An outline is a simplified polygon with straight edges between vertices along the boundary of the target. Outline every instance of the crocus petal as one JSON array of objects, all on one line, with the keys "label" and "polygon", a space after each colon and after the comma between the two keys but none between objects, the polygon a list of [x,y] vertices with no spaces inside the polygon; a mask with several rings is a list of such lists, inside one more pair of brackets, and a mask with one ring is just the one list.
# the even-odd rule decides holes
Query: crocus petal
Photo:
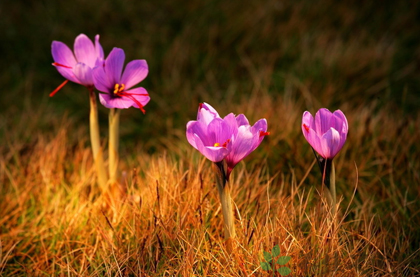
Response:
[{"label": "crocus petal", "polygon": [[83,63],[92,68],[94,67],[98,56],[97,56],[93,42],[85,35],[84,34],[80,34],[80,35],[76,37],[74,45],[74,51],[77,61]]},{"label": "crocus petal", "polygon": [[248,125],[250,125],[248,120],[245,116],[244,114],[240,114],[236,117],[237,125],[237,126]]},{"label": "crocus petal", "polygon": [[317,136],[315,129],[315,122],[313,117],[310,112],[306,111],[303,113],[301,129],[302,127],[302,132],[305,138],[312,147],[318,152],[315,148],[314,146],[315,142],[314,144],[315,139]]},{"label": "crocus petal", "polygon": [[337,125],[333,127],[340,133],[344,133],[347,134],[348,132],[348,123],[347,119],[344,114],[341,110],[337,110],[332,114],[335,116],[336,120],[335,119],[336,124]]},{"label": "crocus petal", "polygon": [[68,46],[61,42],[57,41],[53,41],[51,47],[52,51],[52,55],[55,63],[60,64],[55,66],[59,73],[65,78],[73,82],[78,83],[79,83],[78,79],[74,76],[72,69],[73,66],[77,63],[75,58],[72,52]]},{"label": "crocus petal", "polygon": [[209,104],[205,102],[203,102],[201,106],[201,108],[205,109],[211,112],[217,116],[215,117],[220,117],[217,111]]},{"label": "crocus petal", "polygon": [[148,94],[147,90],[141,87],[137,88],[135,88],[130,90],[124,91],[129,95],[131,96],[127,97],[121,97],[130,99],[133,103],[132,106],[136,108],[140,108],[138,104],[139,103],[143,106],[144,106],[150,101],[150,97]]},{"label": "crocus petal", "polygon": [[234,136],[236,136],[236,135],[238,131],[238,125],[237,120],[234,114],[232,113],[229,114],[223,118],[223,121],[226,123],[226,127],[223,131]]},{"label": "crocus petal", "polygon": [[260,119],[253,125],[251,131],[253,134],[258,136],[258,143],[255,147],[251,152],[261,143],[265,136],[266,135],[260,135],[260,132],[262,132],[266,133],[267,131],[267,120],[265,119]]},{"label": "crocus petal", "polygon": [[124,72],[121,78],[121,83],[124,84],[126,89],[128,89],[142,81],[147,76],[148,72],[148,66],[146,61],[144,60],[133,60],[126,65]]},{"label": "crocus petal", "polygon": [[267,130],[267,120],[264,118],[259,120],[251,127],[257,131],[262,131],[266,132]]},{"label": "crocus petal", "polygon": [[197,116],[197,121],[202,121],[206,123],[207,126],[214,118],[220,118],[220,117],[217,111],[210,105],[206,103],[201,103],[203,104],[200,104]]},{"label": "crocus petal", "polygon": [[333,117],[332,113],[327,109],[325,108],[319,109],[315,116],[315,130],[320,136],[325,133],[332,127],[331,124],[331,120]]},{"label": "crocus petal", "polygon": [[199,137],[196,134],[196,138],[195,140],[197,148],[197,150],[201,152],[206,158],[213,162],[219,162],[224,159],[227,155],[229,153],[230,149],[226,147],[219,147],[205,146]]},{"label": "crocus petal", "polygon": [[66,79],[76,83],[80,84],[79,80],[77,78],[74,74],[72,68],[66,68],[59,66],[55,66],[58,72]]},{"label": "crocus petal", "polygon": [[119,48],[113,48],[113,49],[108,56],[105,61],[105,71],[109,80],[110,83],[115,84],[120,84],[121,75],[124,62],[125,58],[125,54],[123,50]]},{"label": "crocus petal", "polygon": [[104,58],[104,52],[102,47],[99,41],[100,36],[97,34],[95,37],[95,50],[97,58],[100,58],[98,59],[103,60]]},{"label": "crocus petal", "polygon": [[95,66],[93,68],[97,67],[101,66],[99,67],[104,67],[105,65],[105,63],[104,59],[100,58],[97,58],[96,63],[95,61]]},{"label": "crocus petal", "polygon": [[340,143],[339,148],[340,150],[343,146],[347,138],[348,130],[348,124],[347,119],[344,114],[341,110],[335,110],[333,114],[336,118],[336,122],[338,122],[338,123],[335,127],[335,129],[339,132],[340,136]]},{"label": "crocus petal", "polygon": [[217,117],[215,114],[208,110],[204,109],[200,109],[197,116],[197,121],[202,122],[206,125],[208,125],[212,120],[216,118],[220,118],[221,117]]},{"label": "crocus petal", "polygon": [[99,94],[99,97],[101,104],[107,108],[114,108],[125,109],[130,107],[133,106],[133,101],[127,98],[113,98],[108,94]]},{"label": "crocus petal", "polygon": [[188,141],[193,147],[197,149],[197,147],[195,141],[195,134],[194,129],[198,127],[194,127],[194,125],[199,124],[200,124],[200,122],[194,121],[189,121],[186,126],[186,136]]},{"label": "crocus petal", "polygon": [[324,156],[323,153],[323,149],[321,145],[321,141],[320,138],[314,129],[310,128],[306,129],[302,123],[302,131],[306,139],[313,149],[322,156]]},{"label": "crocus petal", "polygon": [[229,168],[233,169],[235,165],[251,153],[258,145],[258,137],[251,133],[251,126],[247,125],[243,125],[238,128],[238,131],[233,143],[232,144],[232,149],[230,153],[226,158],[226,161]]},{"label": "crocus petal", "polygon": [[83,63],[77,63],[73,68],[73,72],[76,77],[82,85],[87,86],[93,86],[94,82],[93,84],[92,70],[90,67]]},{"label": "crocus petal", "polygon": [[77,62],[72,52],[68,46],[61,42],[57,41],[53,41],[51,46],[52,50],[52,55],[55,62],[63,65],[71,67],[77,63]]},{"label": "crocus petal", "polygon": [[93,81],[96,88],[98,90],[102,92],[108,93],[112,93],[114,88],[113,87],[114,84],[110,82],[105,71],[103,66],[94,67],[92,77],[93,75]]},{"label": "crocus petal", "polygon": [[208,146],[214,146],[214,141],[213,144],[208,140],[207,131],[207,127],[203,122],[195,121],[189,121],[187,124],[186,136],[188,141],[192,146],[198,150],[196,143],[195,144],[196,137],[199,137],[203,144],[203,145]]},{"label": "crocus petal", "polygon": [[329,159],[333,159],[339,151],[340,150],[339,145],[340,147],[340,135],[337,130],[333,129],[335,128],[330,128],[321,138],[321,145],[322,151],[321,153],[319,152],[324,158]]},{"label": "crocus petal", "polygon": [[212,146],[217,143],[221,145],[225,143],[232,138],[232,134],[225,131],[229,128],[225,121],[224,120],[220,118],[214,118],[209,124],[207,128],[207,134],[208,140],[211,145],[209,146]]},{"label": "crocus petal", "polygon": [[307,111],[306,110],[303,114],[302,119],[302,127],[303,129],[303,124],[305,125],[309,128],[311,128],[315,130],[315,121],[311,113]]}]

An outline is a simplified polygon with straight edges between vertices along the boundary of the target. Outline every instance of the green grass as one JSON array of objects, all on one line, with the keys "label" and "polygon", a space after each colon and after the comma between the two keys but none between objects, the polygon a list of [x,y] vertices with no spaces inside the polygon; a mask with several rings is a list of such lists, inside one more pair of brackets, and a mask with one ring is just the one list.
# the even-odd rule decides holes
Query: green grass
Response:
[{"label": "green grass", "polygon": [[[0,85],[3,89],[0,102],[0,275],[9,276],[195,276],[269,276],[259,267],[263,252],[278,244],[282,254],[293,257],[288,264],[294,276],[324,276],[335,271],[335,276],[420,276],[420,174],[420,121],[419,20],[420,5],[415,2],[363,3],[320,1],[248,1],[176,2],[163,0],[156,2],[107,1],[35,2],[26,4],[15,1],[0,2],[1,54]],[[80,32],[92,37],[99,32],[106,53],[115,46],[125,49],[128,60],[143,58],[149,62],[150,74],[142,84],[152,97],[145,116],[135,108],[121,112],[120,185],[103,194],[97,185],[88,138],[88,93],[83,87],[70,83],[52,98],[47,95],[64,80],[51,65],[50,43],[55,39],[71,45]],[[253,122],[264,117],[268,122],[270,134],[252,154],[233,171],[232,194],[236,207],[237,251],[229,256],[224,244],[221,210],[209,162],[188,144],[185,138],[185,124],[195,118],[198,102],[209,102],[222,115],[230,112],[243,113]],[[331,219],[321,197],[321,175],[314,162],[312,151],[301,133],[300,124],[303,111],[314,112],[321,107],[343,110],[349,121],[348,141],[335,160],[340,207],[336,231],[331,233]],[[107,109],[100,107],[99,112],[104,142],[107,131]]]}]

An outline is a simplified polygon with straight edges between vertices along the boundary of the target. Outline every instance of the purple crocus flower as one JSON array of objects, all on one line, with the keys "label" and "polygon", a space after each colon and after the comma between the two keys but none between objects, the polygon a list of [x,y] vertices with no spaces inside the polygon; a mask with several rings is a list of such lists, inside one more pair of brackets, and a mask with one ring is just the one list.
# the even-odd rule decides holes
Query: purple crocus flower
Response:
[{"label": "purple crocus flower", "polygon": [[105,60],[103,66],[96,67],[93,71],[93,79],[95,87],[100,91],[104,93],[99,94],[100,101],[106,108],[116,108],[123,109],[131,107],[139,108],[145,114],[144,106],[148,103],[150,99],[149,95],[145,89],[141,87],[135,88],[131,88],[143,80],[148,75],[148,66],[146,60],[134,60],[128,63],[124,71],[123,68],[125,58],[125,54],[123,50],[119,48],[113,48],[113,49]]},{"label": "purple crocus flower", "polygon": [[345,116],[341,110],[337,110],[332,113],[327,109],[323,108],[316,113],[315,118],[307,111],[303,112],[302,123],[302,131],[306,139],[316,152],[325,159],[332,160],[342,148],[346,140],[348,131],[348,123]]},{"label": "purple crocus flower", "polygon": [[229,154],[225,158],[227,165],[227,178],[235,166],[242,160],[258,147],[266,135],[270,135],[267,131],[267,123],[266,119],[261,119],[256,122],[252,127],[245,116],[246,115],[240,114],[235,119],[233,131],[234,129],[234,134],[232,140],[232,148]]},{"label": "purple crocus flower", "polygon": [[222,119],[214,108],[206,103],[204,103],[199,106],[197,121],[188,121],[186,134],[188,142],[210,160],[216,163],[226,160],[227,167],[226,177],[228,179],[231,172],[236,165],[238,163],[256,149],[266,135],[268,135],[267,130],[267,123],[265,119],[261,119],[251,126],[246,117],[242,114],[235,116],[232,112]]},{"label": "purple crocus flower", "polygon": [[230,125],[223,119],[219,115],[216,110],[207,103],[204,103],[199,105],[197,117],[197,121],[189,121],[187,124],[187,129],[186,134],[188,142],[208,159],[213,162],[220,162],[229,154],[232,144],[231,140],[232,138],[233,130],[230,130]]},{"label": "purple crocus flower", "polygon": [[64,82],[55,90],[49,95],[52,96],[66,84],[69,80],[87,87],[93,87],[94,84],[92,76],[92,69],[96,66],[100,65],[103,61],[104,57],[103,49],[99,42],[99,35],[95,35],[95,45],[85,34],[81,34],[76,37],[74,44],[74,54],[67,45],[58,41],[52,41],[52,54],[54,61],[53,65],[57,68],[58,72],[67,80]]}]

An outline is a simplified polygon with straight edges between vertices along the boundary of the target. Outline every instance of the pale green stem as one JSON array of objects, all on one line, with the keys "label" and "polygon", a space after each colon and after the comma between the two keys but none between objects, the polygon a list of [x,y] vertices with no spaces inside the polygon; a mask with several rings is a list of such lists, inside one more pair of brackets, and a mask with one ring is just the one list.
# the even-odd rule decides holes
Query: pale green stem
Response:
[{"label": "pale green stem", "polygon": [[336,214],[336,193],[335,176],[335,168],[333,160],[331,162],[330,185],[330,187],[332,198],[332,214],[334,218]]},{"label": "pale green stem", "polygon": [[101,188],[104,189],[106,185],[107,181],[107,176],[104,163],[102,147],[101,148],[100,138],[98,118],[98,114],[96,98],[93,88],[89,88],[90,108],[90,135],[92,151],[96,169],[98,177],[98,182]]},{"label": "pale green stem", "polygon": [[[331,232],[334,237],[335,237],[336,225],[336,216],[337,208],[336,193],[335,174],[335,168],[334,163],[335,162],[331,161],[331,165],[330,182],[330,188],[332,196],[332,211],[331,209],[332,217],[332,228]],[[338,259],[337,255],[334,255],[334,266],[333,270],[335,270],[338,266]],[[333,252],[336,245],[337,244],[333,244],[332,246],[333,248]]]},{"label": "pale green stem", "polygon": [[120,109],[116,109],[112,108],[109,114],[109,172],[110,180],[111,184],[116,182],[117,178],[118,163],[119,159],[119,154],[118,150],[119,146],[119,127]]},{"label": "pale green stem", "polygon": [[[330,233],[333,241],[335,237],[336,223],[336,214],[337,210],[336,201],[336,197],[335,174],[335,169],[333,160],[325,160],[325,164],[323,166],[324,170],[323,177],[325,184],[328,188],[324,191],[331,210],[332,219],[331,224],[331,228]],[[335,254],[333,259],[334,263],[333,267],[328,270],[330,271],[334,270],[334,267],[337,268],[338,262],[337,256]],[[329,257],[330,252],[328,249],[327,251],[325,259],[327,266],[330,262],[330,255]],[[336,244],[334,243],[328,243],[328,247],[333,253]]]},{"label": "pale green stem", "polygon": [[[232,201],[230,193],[230,187],[227,181],[226,176],[226,172],[224,162],[214,163],[214,169],[216,176],[217,186],[221,203],[224,222],[225,239],[227,240],[234,239],[236,235],[235,231],[233,210]],[[228,247],[231,242],[228,241]]]}]

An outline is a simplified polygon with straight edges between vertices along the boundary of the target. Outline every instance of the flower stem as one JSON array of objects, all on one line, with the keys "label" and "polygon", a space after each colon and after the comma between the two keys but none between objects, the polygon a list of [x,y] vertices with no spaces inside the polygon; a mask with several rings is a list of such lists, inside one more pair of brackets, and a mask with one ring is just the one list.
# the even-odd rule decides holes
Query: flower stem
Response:
[{"label": "flower stem", "polygon": [[[324,191],[324,194],[327,199],[328,204],[330,208],[331,214],[331,228],[329,232],[330,238],[329,242],[333,242],[335,240],[336,232],[336,214],[337,210],[336,201],[336,196],[335,173],[335,169],[334,164],[332,159],[326,159],[318,155],[314,149],[314,153],[317,160],[322,173],[322,183],[327,187]],[[330,256],[329,257],[331,250],[333,253],[336,246],[337,248],[337,244],[331,243],[327,243],[327,251],[325,254],[325,260],[327,265],[329,264]],[[337,254],[334,257],[334,267],[337,268],[338,264]],[[334,269],[328,270],[331,271]],[[329,266],[326,267],[329,268]]]},{"label": "flower stem", "polygon": [[[331,202],[331,211],[332,219],[331,232],[331,236],[333,241],[336,241],[336,237],[337,215],[336,194],[335,173],[335,168],[333,160],[331,160],[330,173],[330,179],[329,177],[330,182]],[[333,270],[338,267],[338,259],[337,255],[334,255],[333,262]],[[337,245],[338,244],[334,243],[333,244],[329,246],[331,247],[333,253],[337,251]]]},{"label": "flower stem", "polygon": [[100,142],[99,125],[98,120],[98,114],[96,98],[93,88],[89,88],[90,108],[90,135],[92,151],[96,169],[98,176],[98,182],[101,188],[104,190],[107,182],[107,176],[104,163],[103,157],[103,153],[102,148]]},{"label": "flower stem", "polygon": [[230,187],[228,181],[227,183],[225,165],[224,160],[213,164],[213,168],[216,174],[216,181],[222,208],[223,217],[224,221],[224,227],[225,239],[227,240],[228,250],[231,253],[233,249],[232,241],[236,235],[235,231],[233,210],[232,201],[230,193]]},{"label": "flower stem", "polygon": [[336,196],[335,175],[335,169],[334,164],[332,159],[325,159],[317,155],[316,154],[314,150],[314,152],[316,157],[322,173],[323,178],[323,182],[328,189],[325,193],[329,204],[331,209],[331,212],[333,216],[334,217],[336,213]]},{"label": "flower stem", "polygon": [[118,153],[119,143],[119,127],[120,109],[111,108],[109,115],[109,172],[110,180],[111,184],[115,183],[117,179],[117,173],[119,157],[119,151]]},{"label": "flower stem", "polygon": [[336,194],[335,177],[335,168],[333,160],[331,160],[331,165],[330,178],[330,189],[332,197],[332,213],[333,217],[335,217],[336,211]]}]

